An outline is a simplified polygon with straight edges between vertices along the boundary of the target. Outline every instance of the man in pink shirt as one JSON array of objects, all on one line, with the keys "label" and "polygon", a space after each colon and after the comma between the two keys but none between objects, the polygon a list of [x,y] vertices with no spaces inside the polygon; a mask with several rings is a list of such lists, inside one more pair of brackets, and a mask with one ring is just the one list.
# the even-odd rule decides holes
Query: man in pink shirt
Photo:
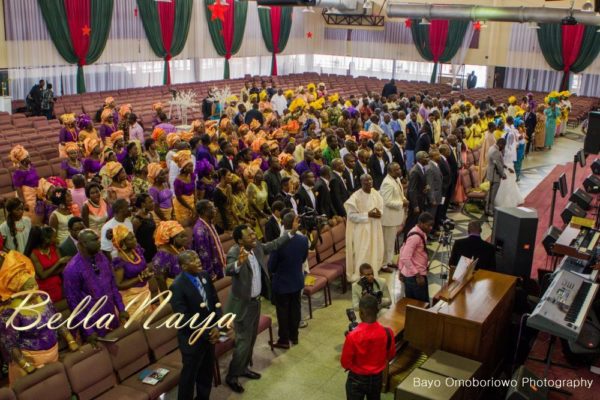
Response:
[{"label": "man in pink shirt", "polygon": [[428,283],[427,279],[428,265],[428,258],[426,245],[427,241],[427,235],[431,232],[434,222],[434,218],[430,213],[424,212],[419,215],[417,225],[411,229],[407,236],[406,240],[400,251],[398,265],[400,279],[404,282],[406,297],[429,302]]},{"label": "man in pink shirt", "polygon": [[128,121],[129,125],[129,141],[138,140],[142,146],[145,140],[144,135],[144,131],[140,124],[137,121],[137,116],[130,112]]}]

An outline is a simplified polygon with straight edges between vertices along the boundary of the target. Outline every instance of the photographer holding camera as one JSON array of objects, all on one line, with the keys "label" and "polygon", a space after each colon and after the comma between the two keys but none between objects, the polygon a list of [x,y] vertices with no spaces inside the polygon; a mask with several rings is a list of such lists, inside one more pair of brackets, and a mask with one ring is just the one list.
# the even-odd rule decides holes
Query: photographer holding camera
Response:
[{"label": "photographer holding camera", "polygon": [[383,308],[389,308],[391,304],[391,298],[385,278],[375,277],[373,269],[371,265],[367,263],[364,263],[359,266],[360,280],[352,284],[352,305],[355,310],[359,310],[360,299],[368,294],[373,296],[377,299],[380,311]]},{"label": "photographer holding camera", "polygon": [[381,391],[383,372],[389,360],[393,358],[396,352],[394,336],[392,330],[377,323],[377,316],[379,307],[377,299],[370,295],[365,295],[360,299],[359,308],[359,313],[361,321],[346,337],[341,356],[341,364],[348,372],[346,384],[346,395],[348,400],[363,400],[366,396],[367,400],[379,400]]}]

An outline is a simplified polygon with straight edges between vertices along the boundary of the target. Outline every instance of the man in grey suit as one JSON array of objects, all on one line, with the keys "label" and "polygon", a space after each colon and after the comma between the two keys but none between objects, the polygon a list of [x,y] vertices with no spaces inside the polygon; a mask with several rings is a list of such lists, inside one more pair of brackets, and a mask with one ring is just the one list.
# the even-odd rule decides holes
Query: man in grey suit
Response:
[{"label": "man in grey suit", "polygon": [[501,179],[506,179],[506,175],[504,171],[505,167],[503,160],[503,153],[506,143],[504,137],[497,140],[495,145],[490,148],[487,157],[487,163],[486,178],[490,183],[490,187],[486,204],[486,209],[485,211],[486,215],[493,215],[494,207],[494,203],[500,184]]},{"label": "man in grey suit", "polygon": [[425,152],[420,152],[415,155],[417,161],[411,169],[409,173],[407,195],[409,202],[409,208],[407,220],[404,229],[404,236],[405,240],[408,233],[417,223],[418,216],[422,213],[426,211],[427,203],[427,194],[430,189],[427,184],[425,173],[425,168],[429,162],[429,155]]},{"label": "man in grey suit", "polygon": [[238,381],[239,376],[251,379],[260,379],[261,375],[248,369],[256,339],[261,308],[260,303],[260,295],[270,299],[269,292],[271,286],[266,268],[264,264],[265,255],[275,251],[289,241],[298,229],[298,220],[296,217],[291,229],[275,240],[267,243],[259,243],[252,228],[246,225],[237,226],[233,232],[233,237],[236,243],[227,253],[226,275],[232,276],[232,285],[226,311],[237,315],[234,322],[235,340],[235,346],[226,381],[227,385],[235,392],[241,393],[245,390]]},{"label": "man in grey suit", "polygon": [[[430,189],[427,194],[428,202],[428,206],[426,211],[435,217],[438,207],[442,205],[442,201],[444,196],[443,177],[440,167],[438,163],[440,160],[440,152],[436,149],[431,149],[429,152],[430,160],[425,171],[426,182]],[[432,233],[437,230],[438,226],[434,225]]]}]

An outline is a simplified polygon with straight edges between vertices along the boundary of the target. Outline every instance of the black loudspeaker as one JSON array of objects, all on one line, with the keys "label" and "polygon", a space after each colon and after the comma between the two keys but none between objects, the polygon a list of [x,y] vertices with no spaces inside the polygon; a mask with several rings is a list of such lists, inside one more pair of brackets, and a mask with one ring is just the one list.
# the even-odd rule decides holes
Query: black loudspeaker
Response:
[{"label": "black loudspeaker", "polygon": [[583,185],[584,187],[586,192],[592,194],[596,194],[600,193],[600,178],[592,174],[591,174],[584,180]]},{"label": "black loudspeaker", "polygon": [[591,168],[593,173],[597,175],[600,175],[600,159],[597,159],[592,163]]},{"label": "black loudspeaker", "polygon": [[569,201],[570,201],[575,203],[584,210],[587,211],[591,208],[591,203],[593,199],[592,196],[587,193],[583,190],[582,189],[578,189],[570,196]]},{"label": "black loudspeaker", "polygon": [[588,127],[584,143],[584,150],[586,154],[599,154],[600,150],[600,112],[596,111],[591,111],[588,115]]},{"label": "black loudspeaker", "polygon": [[546,252],[549,256],[553,255],[552,251],[552,247],[557,240],[561,236],[562,230],[556,227],[552,226],[548,228],[542,241],[542,244]]},{"label": "black loudspeaker", "polygon": [[571,221],[572,217],[584,217],[586,216],[586,212],[580,207],[575,203],[570,201],[562,212],[561,217],[564,223],[567,224]]},{"label": "black loudspeaker", "polygon": [[544,385],[544,380],[539,378],[523,366],[520,366],[513,375],[512,380],[516,382],[516,385],[509,385],[509,389],[504,400],[543,400],[547,399],[547,388],[539,385]]},{"label": "black loudspeaker", "polygon": [[529,278],[531,272],[532,262],[535,246],[538,221],[537,210],[523,207],[497,207],[495,211],[492,243],[494,244],[496,255],[496,265],[497,271],[502,273]]}]

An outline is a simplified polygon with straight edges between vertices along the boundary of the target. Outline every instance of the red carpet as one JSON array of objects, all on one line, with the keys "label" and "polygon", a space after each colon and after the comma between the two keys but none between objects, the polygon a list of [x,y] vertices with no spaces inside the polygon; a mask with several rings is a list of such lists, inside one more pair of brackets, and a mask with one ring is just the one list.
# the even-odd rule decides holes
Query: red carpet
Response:
[{"label": "red carpet", "polygon": [[[536,209],[538,213],[538,227],[536,237],[536,245],[534,253],[531,277],[536,280],[539,269],[551,269],[551,260],[547,255],[541,243],[545,233],[548,229],[552,198],[552,183],[557,180],[562,173],[566,173],[567,177],[568,188],[571,188],[572,163],[567,163],[569,164],[556,166],[538,185],[525,199],[524,207]],[[560,216],[568,201],[569,194],[563,199],[558,192],[557,195],[553,225],[562,229],[564,225]],[[585,168],[578,167],[575,182],[575,190],[581,187],[584,180],[591,172],[590,165],[593,157],[588,157],[588,162]]]},{"label": "red carpet", "polygon": [[[572,369],[566,368],[556,365],[551,365],[549,369],[547,378],[550,380],[563,380],[576,381],[582,379],[594,381],[590,389],[582,387],[576,388],[566,387],[563,389],[572,393],[570,399],[583,400],[596,400],[600,399],[600,377],[590,372],[589,367],[576,367]],[[540,332],[528,357],[543,359],[546,354],[549,342],[549,335]],[[536,378],[543,379],[545,364],[528,359],[525,363],[526,367],[538,377]],[[560,340],[556,340],[554,346],[552,356],[552,362],[564,365],[569,365],[563,355]],[[565,395],[554,392],[550,392],[548,396],[548,400],[561,399],[567,399]]]}]

